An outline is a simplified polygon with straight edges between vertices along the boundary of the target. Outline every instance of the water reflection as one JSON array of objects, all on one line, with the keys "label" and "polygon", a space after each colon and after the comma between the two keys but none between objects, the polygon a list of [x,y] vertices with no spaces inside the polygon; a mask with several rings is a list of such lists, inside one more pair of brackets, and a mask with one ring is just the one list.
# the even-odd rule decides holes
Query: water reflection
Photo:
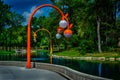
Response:
[{"label": "water reflection", "polygon": [[[116,80],[120,80],[120,75],[119,77],[120,73],[120,62],[112,62],[114,61],[108,62],[109,61],[101,62],[95,62],[83,61],[71,59],[55,58],[53,58],[53,64],[62,65],[67,66],[78,71],[93,75],[104,77]],[[3,61],[5,60],[6,62],[6,60],[11,61],[26,61],[26,54],[15,54],[13,55],[10,54],[6,55],[0,55],[0,60]],[[49,53],[48,55],[45,51],[44,53],[42,52],[39,53],[39,52],[36,54],[31,54],[31,61],[40,62],[50,63],[49,62]]]},{"label": "water reflection", "polygon": [[119,77],[120,73],[120,62],[106,62],[108,61],[104,62],[92,62],[86,61],[74,60],[66,59],[58,58],[54,58],[53,61],[54,64],[63,65],[67,66],[78,71],[93,75],[99,76],[112,79],[116,80],[120,80],[120,75]]},{"label": "water reflection", "polygon": [[102,63],[99,63],[98,68],[98,75],[101,76],[102,68]]}]

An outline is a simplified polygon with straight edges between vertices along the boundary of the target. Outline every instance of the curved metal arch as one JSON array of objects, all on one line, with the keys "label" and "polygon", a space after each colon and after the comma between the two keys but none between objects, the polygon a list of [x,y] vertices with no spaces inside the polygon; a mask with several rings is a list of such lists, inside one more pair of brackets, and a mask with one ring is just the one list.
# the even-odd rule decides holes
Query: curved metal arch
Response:
[{"label": "curved metal arch", "polygon": [[52,37],[50,31],[44,28],[40,28],[42,29],[39,29],[32,33],[35,35],[33,35],[35,40],[36,36],[38,35],[36,33],[42,30],[47,32],[49,34],[50,38],[50,62],[52,65],[52,55],[53,51],[52,44]]},{"label": "curved metal arch", "polygon": [[30,16],[29,20],[28,21],[28,26],[27,39],[27,61],[26,68],[31,68],[31,61],[30,57],[31,59],[30,48],[31,50],[30,42],[31,44],[30,39],[31,28],[30,24],[31,26],[31,21],[33,16],[37,11],[38,10],[41,8],[46,7],[51,7],[55,9],[60,13],[62,21],[63,19],[64,21],[64,13],[57,7],[53,5],[49,4],[45,4],[40,6],[39,6],[36,8],[34,10]]},{"label": "curved metal arch", "polygon": [[42,28],[37,30],[33,33],[37,34],[36,33],[42,30],[47,32],[50,36],[51,39],[51,35],[50,31],[46,30],[48,29]]}]

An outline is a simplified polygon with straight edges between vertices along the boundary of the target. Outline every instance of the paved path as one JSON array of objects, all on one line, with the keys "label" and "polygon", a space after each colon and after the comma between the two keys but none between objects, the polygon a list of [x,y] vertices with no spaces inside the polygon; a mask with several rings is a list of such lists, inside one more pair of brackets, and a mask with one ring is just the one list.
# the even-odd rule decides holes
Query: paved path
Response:
[{"label": "paved path", "polygon": [[62,76],[54,72],[48,71],[49,70],[35,69],[27,69],[23,67],[17,67],[13,66],[15,67],[11,66],[0,66],[0,80],[68,80],[66,79]]}]

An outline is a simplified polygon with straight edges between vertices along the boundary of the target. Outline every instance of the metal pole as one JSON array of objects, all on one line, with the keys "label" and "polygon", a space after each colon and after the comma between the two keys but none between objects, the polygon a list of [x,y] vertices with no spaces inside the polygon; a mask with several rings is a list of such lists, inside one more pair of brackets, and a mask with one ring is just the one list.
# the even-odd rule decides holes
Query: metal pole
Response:
[{"label": "metal pole", "polygon": [[[30,37],[31,29],[31,21],[33,16],[37,11],[38,10],[41,8],[46,7],[50,7],[54,8],[59,12],[61,16],[61,20],[64,20],[65,17],[63,12],[57,7],[50,4],[46,4],[39,6],[36,8],[34,10],[30,16],[29,21],[28,19],[28,23],[27,36],[27,59],[26,68],[31,68],[31,58],[30,60],[31,56],[30,52],[31,48],[31,46],[30,43],[31,45],[30,39],[31,41]],[[52,52],[51,50],[50,54],[52,54]],[[52,51],[52,47],[51,49]],[[52,57],[51,56],[51,58],[52,58]],[[52,60],[51,61],[52,63]]]}]

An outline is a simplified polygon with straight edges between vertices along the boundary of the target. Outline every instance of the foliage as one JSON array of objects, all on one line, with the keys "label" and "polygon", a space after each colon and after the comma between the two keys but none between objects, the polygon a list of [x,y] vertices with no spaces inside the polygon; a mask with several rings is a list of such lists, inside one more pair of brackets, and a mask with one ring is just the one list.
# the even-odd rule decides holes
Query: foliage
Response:
[{"label": "foliage", "polygon": [[[73,29],[73,36],[71,40],[71,43],[73,47],[78,47],[78,50],[82,52],[83,54],[87,52],[93,52],[97,50],[97,27],[96,20],[98,16],[99,16],[101,20],[101,24],[100,31],[101,41],[102,49],[105,50],[110,51],[102,48],[114,47],[115,48],[117,44],[118,39],[117,41],[119,35],[117,34],[119,29],[118,26],[118,21],[116,19],[116,15],[114,14],[118,14],[115,11],[119,12],[119,1],[107,0],[106,1],[102,0],[69,0],[63,0],[59,1],[53,3],[57,5],[66,13],[66,10],[69,14],[69,18],[70,20],[74,25],[72,31]],[[117,22],[117,25],[114,24]],[[116,5],[117,3],[117,7],[115,7]]]},{"label": "foliage", "polygon": [[0,50],[0,56],[2,54],[3,55],[10,54],[14,54],[16,52],[14,51],[8,51]]},{"label": "foliage", "polygon": [[7,16],[7,12],[8,14],[10,10],[10,6],[7,6],[9,5],[2,3],[4,2],[0,0],[0,6],[1,4],[0,9],[0,32],[1,32],[3,28],[7,23],[8,16],[7,18],[6,14]]},{"label": "foliage", "polygon": [[92,46],[94,45],[94,42],[91,40],[81,40],[79,44],[79,45],[78,49],[81,54],[90,53],[91,53],[96,50],[96,46]]},{"label": "foliage", "polygon": [[[9,48],[10,46],[10,51],[12,46],[17,46],[19,43],[19,47],[22,41],[23,43],[23,36],[21,36],[21,30],[22,31],[22,34],[23,33],[26,31],[23,31],[18,28],[23,28],[22,27],[22,21],[23,23],[25,19],[24,18],[24,17],[19,14],[16,13],[11,11],[10,10],[11,7],[6,4],[4,4],[1,0],[0,2],[1,5],[0,10],[1,11],[0,14],[1,18],[0,19],[0,29],[1,27],[0,32],[1,32],[0,35],[0,46],[5,47],[7,51],[8,46]],[[17,31],[18,29],[20,30],[19,31]]]},{"label": "foliage", "polygon": [[[33,17],[31,25],[31,45],[32,47],[39,46],[37,47],[44,46],[49,46],[50,40],[49,34],[44,31],[41,31],[37,33],[37,40],[36,44],[33,40],[33,32],[41,28],[45,28],[45,29],[49,30],[52,35],[52,39],[53,45],[63,45],[65,48],[65,50],[72,49],[68,47],[71,46],[72,48],[77,47],[76,51],[77,50],[79,54],[82,54],[96,52],[98,44],[97,43],[98,39],[97,38],[97,25],[96,20],[97,22],[97,17],[99,16],[101,20],[100,28],[101,44],[103,51],[111,51],[115,49],[113,48],[117,48],[118,38],[119,36],[120,38],[120,19],[118,14],[120,14],[120,2],[119,0],[113,1],[115,0],[50,0],[54,3],[52,4],[56,6],[59,8],[65,13],[69,13],[68,20],[69,18],[70,23],[73,23],[73,29],[72,27],[73,34],[71,38],[69,39],[67,39],[63,37],[61,39],[57,40],[55,37],[55,36],[57,32],[57,27],[59,26],[59,22],[61,18],[60,14],[54,9],[51,9],[51,11],[48,16],[41,16]],[[0,46],[5,47],[7,51],[7,47],[26,47],[27,41],[27,25],[22,25],[22,24],[24,21],[24,17],[21,15],[11,11],[10,10],[11,7],[1,1],[0,2]]]}]

